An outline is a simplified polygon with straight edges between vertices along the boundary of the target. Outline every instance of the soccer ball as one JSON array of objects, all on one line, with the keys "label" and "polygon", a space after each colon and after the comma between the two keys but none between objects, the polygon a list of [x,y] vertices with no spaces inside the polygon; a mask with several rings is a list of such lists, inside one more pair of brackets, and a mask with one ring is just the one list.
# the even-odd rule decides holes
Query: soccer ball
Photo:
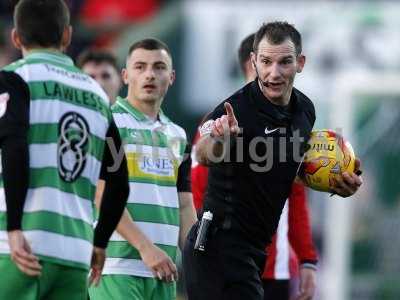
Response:
[{"label": "soccer ball", "polygon": [[299,174],[305,185],[313,189],[326,192],[330,192],[335,184],[335,181],[340,178],[342,173],[346,171],[351,174],[354,170],[355,164],[355,157],[353,149],[350,143],[344,139],[341,135],[331,130],[316,130],[311,133],[310,138],[301,168]]}]

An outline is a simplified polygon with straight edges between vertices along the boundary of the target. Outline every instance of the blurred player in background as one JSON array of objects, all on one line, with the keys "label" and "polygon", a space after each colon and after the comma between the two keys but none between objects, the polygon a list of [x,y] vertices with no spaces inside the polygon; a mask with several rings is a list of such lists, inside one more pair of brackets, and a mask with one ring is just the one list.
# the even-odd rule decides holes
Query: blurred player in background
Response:
[{"label": "blurred player in background", "polygon": [[[305,190],[304,186],[294,182],[290,195],[281,215],[278,227],[277,232],[272,239],[272,243],[267,248],[267,260],[263,274],[264,299],[273,299],[288,300],[290,291],[290,277],[296,277],[299,271],[297,265],[299,259],[300,265],[300,299],[311,299],[315,291],[316,281],[316,269],[317,257],[315,248],[312,240],[308,208]],[[208,167],[198,164],[195,160],[195,155],[192,155],[192,189],[196,210],[200,211],[202,207],[203,199],[208,178]],[[254,33],[244,39],[241,43],[238,52],[238,57],[241,70],[245,78],[246,83],[253,81],[257,76],[250,59],[254,41]],[[199,136],[198,132],[193,145],[192,154],[195,150],[195,144]]]},{"label": "blurred player in background", "polygon": [[[0,280],[0,299],[86,299],[88,270],[91,266],[90,282],[97,284],[100,279],[105,257],[105,249],[112,233],[119,221],[127,200],[129,191],[126,159],[121,159],[116,165],[109,147],[104,146],[106,138],[112,142],[115,149],[120,150],[121,142],[116,126],[112,120],[108,97],[95,81],[75,67],[71,59],[62,53],[70,44],[72,29],[70,25],[68,8],[62,0],[20,0],[15,8],[12,40],[15,46],[22,51],[23,59],[8,66],[1,73],[0,141],[2,149],[3,180],[0,181],[0,273],[8,275]],[[95,186],[99,176],[106,182],[97,226],[93,232],[93,201],[95,193]],[[30,177],[26,198],[27,179],[18,181],[14,164],[22,171],[20,178],[27,172]],[[24,147],[29,149],[29,165],[27,159]]]},{"label": "blurred player in background", "polygon": [[77,65],[81,70],[89,75],[99,83],[104,90],[108,96],[112,104],[114,104],[119,93],[120,88],[122,83],[121,78],[116,59],[113,54],[104,50],[100,50],[88,49],[80,54],[77,59]]},{"label": "blurred player in background", "polygon": [[170,50],[164,43],[155,39],[145,39],[135,43],[130,47],[125,68],[122,73],[124,83],[128,85],[127,99],[119,98],[112,108],[113,116],[118,127],[125,147],[128,164],[130,192],[127,208],[115,233],[112,237],[108,248],[105,267],[100,285],[89,289],[91,300],[126,299],[145,299],[172,300],[176,298],[176,289],[177,269],[175,263],[178,246],[182,249],[188,230],[197,221],[193,203],[190,181],[190,149],[187,143],[185,131],[166,117],[160,107],[169,87],[175,78]]},{"label": "blurred player in background", "polygon": [[[77,61],[77,65],[84,72],[97,81],[106,93],[110,100],[110,105],[115,103],[122,84],[121,76],[118,67],[116,58],[112,53],[104,50],[88,49],[79,54]],[[96,190],[96,198],[100,200],[103,194],[105,182],[103,180],[99,180]]]}]

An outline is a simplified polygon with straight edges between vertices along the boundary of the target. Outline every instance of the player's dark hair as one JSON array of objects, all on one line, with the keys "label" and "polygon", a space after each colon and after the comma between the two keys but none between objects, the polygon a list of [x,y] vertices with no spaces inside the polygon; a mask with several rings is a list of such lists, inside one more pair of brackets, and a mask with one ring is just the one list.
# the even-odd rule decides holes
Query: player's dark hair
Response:
[{"label": "player's dark hair", "polygon": [[20,0],[15,7],[14,12],[14,25],[20,37],[22,45],[26,47],[32,47],[36,46],[45,48],[56,47],[58,48],[61,44],[64,30],[70,23],[70,16],[68,8],[63,0]]},{"label": "player's dark hair", "polygon": [[248,35],[241,43],[238,50],[238,55],[239,63],[243,73],[245,73],[246,69],[245,68],[246,62],[250,59],[250,55],[253,50],[253,45],[254,41],[255,33],[251,33],[253,34]]},{"label": "player's dark hair", "polygon": [[276,21],[275,22],[265,23],[258,30],[255,35],[253,46],[253,51],[257,52],[260,41],[265,37],[270,43],[274,45],[278,45],[284,42],[285,40],[289,39],[293,42],[295,46],[296,54],[297,55],[301,54],[302,50],[302,42],[301,35],[294,26],[286,22]]},{"label": "player's dark hair", "polygon": [[149,50],[165,50],[172,59],[172,56],[169,48],[166,44],[159,40],[154,38],[147,38],[136,42],[130,46],[128,54],[129,57],[133,51],[140,48],[142,49]]},{"label": "player's dark hair", "polygon": [[92,62],[95,64],[107,63],[111,65],[119,72],[119,70],[116,58],[113,54],[104,50],[96,49],[87,49],[80,54],[77,59],[77,65],[79,68],[83,68],[83,66],[87,63]]}]

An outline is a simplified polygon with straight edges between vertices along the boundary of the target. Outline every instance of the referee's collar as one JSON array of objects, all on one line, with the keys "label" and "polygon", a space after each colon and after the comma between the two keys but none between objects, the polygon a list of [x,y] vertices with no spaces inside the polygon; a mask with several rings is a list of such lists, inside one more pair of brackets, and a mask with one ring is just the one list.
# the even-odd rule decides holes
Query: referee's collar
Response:
[{"label": "referee's collar", "polygon": [[[253,82],[249,83],[251,86],[251,90],[253,90],[253,94],[256,101],[261,109],[267,111],[265,112],[270,112],[271,108],[279,108],[279,105],[277,105],[273,103],[267,98],[265,96],[262,92],[258,83],[258,78],[256,78]],[[302,95],[297,89],[293,87],[289,103],[288,105],[290,106],[293,113],[297,113],[298,112],[303,111],[304,107],[300,104],[300,99]]]},{"label": "referee's collar", "polygon": [[25,57],[25,59],[39,59],[48,60],[66,65],[73,66],[74,64],[72,59],[66,55],[60,52],[55,50],[41,49],[34,49],[29,51],[29,52]]}]

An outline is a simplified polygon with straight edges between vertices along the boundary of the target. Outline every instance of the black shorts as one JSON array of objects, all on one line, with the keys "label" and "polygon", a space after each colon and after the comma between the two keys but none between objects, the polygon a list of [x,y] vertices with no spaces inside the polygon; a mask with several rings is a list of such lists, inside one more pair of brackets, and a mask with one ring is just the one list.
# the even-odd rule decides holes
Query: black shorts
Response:
[{"label": "black shorts", "polygon": [[290,281],[288,280],[277,280],[269,279],[271,280],[263,279],[264,295],[264,300],[289,300],[290,285]]},{"label": "black shorts", "polygon": [[266,257],[264,249],[259,249],[254,247],[242,236],[238,233],[231,230],[216,229],[209,235],[205,253],[194,249],[195,240],[197,235],[197,223],[191,229],[188,235],[183,252],[183,265],[187,291],[189,300],[242,300],[246,299],[257,300],[263,300],[263,288],[260,275],[264,267]]}]

